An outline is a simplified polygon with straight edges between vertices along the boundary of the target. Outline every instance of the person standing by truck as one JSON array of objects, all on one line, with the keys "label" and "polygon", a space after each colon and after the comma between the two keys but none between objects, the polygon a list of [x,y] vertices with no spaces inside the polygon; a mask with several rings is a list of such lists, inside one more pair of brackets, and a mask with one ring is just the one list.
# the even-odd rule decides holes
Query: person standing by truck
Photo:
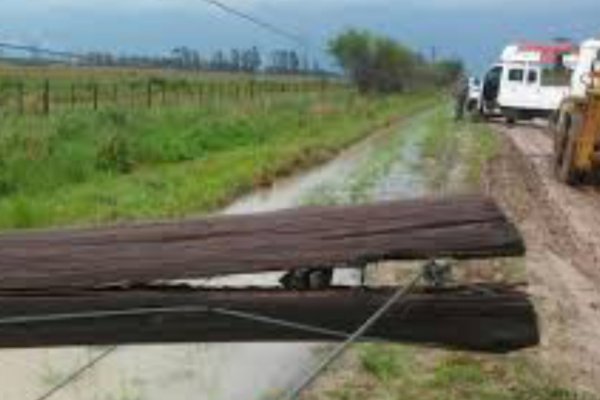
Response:
[{"label": "person standing by truck", "polygon": [[455,101],[455,120],[458,121],[463,119],[467,100],[469,92],[469,83],[467,77],[463,74],[461,74],[455,83],[453,90],[453,94]]}]

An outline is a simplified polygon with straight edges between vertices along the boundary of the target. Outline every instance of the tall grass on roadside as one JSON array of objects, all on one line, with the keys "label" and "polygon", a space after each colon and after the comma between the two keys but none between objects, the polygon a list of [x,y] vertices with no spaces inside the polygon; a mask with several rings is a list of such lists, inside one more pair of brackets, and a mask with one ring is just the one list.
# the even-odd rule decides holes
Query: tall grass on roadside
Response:
[{"label": "tall grass on roadside", "polygon": [[440,108],[432,118],[427,121],[427,132],[420,145],[422,156],[420,162],[415,167],[423,170],[432,191],[441,193],[470,190],[478,187],[483,167],[487,161],[493,157],[498,147],[498,140],[489,127],[483,124],[457,123],[452,120],[450,108]]},{"label": "tall grass on roadside", "polygon": [[117,220],[169,217],[212,211],[241,194],[255,187],[269,184],[278,177],[331,157],[339,150],[395,117],[411,114],[436,102],[436,94],[416,94],[399,97],[359,97],[349,92],[324,98],[320,96],[300,96],[283,101],[240,104],[235,107],[210,106],[169,109],[124,111],[116,109],[93,112],[60,113],[46,118],[8,118],[0,121],[0,228],[22,228],[77,224],[91,224]]}]

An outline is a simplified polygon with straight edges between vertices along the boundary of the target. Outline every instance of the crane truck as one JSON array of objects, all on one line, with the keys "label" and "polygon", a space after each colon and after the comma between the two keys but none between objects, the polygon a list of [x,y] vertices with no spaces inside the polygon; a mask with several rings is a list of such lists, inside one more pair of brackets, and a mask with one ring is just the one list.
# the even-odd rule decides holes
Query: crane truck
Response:
[{"label": "crane truck", "polygon": [[563,98],[557,111],[551,121],[551,128],[554,138],[554,171],[558,180],[572,186],[592,182],[597,183],[600,175],[600,39],[591,39],[583,42],[573,60],[574,66],[569,93]]}]

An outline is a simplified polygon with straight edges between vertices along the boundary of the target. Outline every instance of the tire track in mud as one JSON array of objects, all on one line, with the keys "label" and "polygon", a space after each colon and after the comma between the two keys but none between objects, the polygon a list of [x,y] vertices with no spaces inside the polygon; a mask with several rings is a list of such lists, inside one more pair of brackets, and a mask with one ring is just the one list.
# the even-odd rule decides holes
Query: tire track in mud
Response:
[{"label": "tire track in mud", "polygon": [[526,125],[509,128],[500,125],[492,127],[502,137],[500,154],[488,165],[484,182],[486,191],[496,198],[520,227],[528,247],[526,262],[531,291],[539,311],[542,330],[542,343],[540,353],[543,361],[566,382],[577,387],[600,392],[600,194],[593,188],[573,189],[554,180],[552,168],[552,140],[540,127]]}]

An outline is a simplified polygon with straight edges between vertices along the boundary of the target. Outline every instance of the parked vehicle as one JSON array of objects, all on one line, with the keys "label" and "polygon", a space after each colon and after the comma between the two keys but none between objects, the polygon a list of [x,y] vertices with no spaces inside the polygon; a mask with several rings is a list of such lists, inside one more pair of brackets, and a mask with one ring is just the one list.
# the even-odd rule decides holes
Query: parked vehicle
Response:
[{"label": "parked vehicle", "polygon": [[476,116],[479,112],[481,95],[482,91],[482,84],[479,78],[474,77],[470,77],[468,81],[468,92],[467,99],[465,107],[468,114],[472,116]]},{"label": "parked vehicle", "polygon": [[573,71],[569,64],[577,47],[569,43],[559,43],[547,45],[527,43],[507,46],[502,53],[499,62],[492,66],[485,76],[483,84],[480,111],[484,116],[503,115],[509,123],[518,120],[540,117],[546,118],[553,114],[559,107],[563,99],[569,94],[571,78]]},{"label": "parked vehicle", "polygon": [[600,171],[600,40],[590,39],[582,43],[574,67],[569,93],[562,101],[552,125],[554,136],[554,164],[556,176],[559,180],[570,185],[575,185],[588,182],[599,183]]}]

